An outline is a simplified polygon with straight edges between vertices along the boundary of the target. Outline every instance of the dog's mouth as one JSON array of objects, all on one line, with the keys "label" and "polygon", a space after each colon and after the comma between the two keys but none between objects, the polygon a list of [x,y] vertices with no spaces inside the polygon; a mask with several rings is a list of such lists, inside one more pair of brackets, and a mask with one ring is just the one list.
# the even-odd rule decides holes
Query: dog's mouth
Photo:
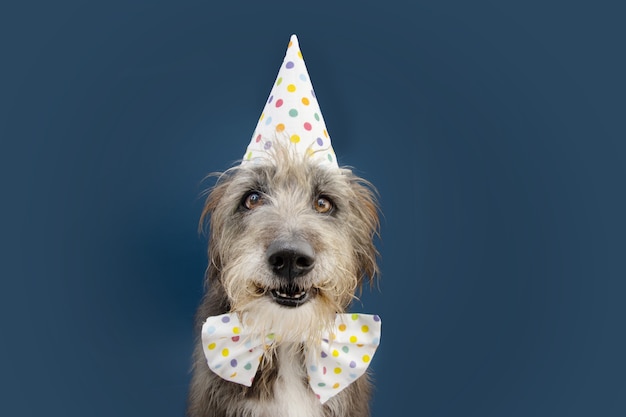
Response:
[{"label": "dog's mouth", "polygon": [[284,287],[276,289],[272,289],[268,294],[272,297],[273,301],[280,305],[288,307],[297,307],[302,305],[311,299],[313,295],[313,290],[311,289],[308,290],[300,288]]}]

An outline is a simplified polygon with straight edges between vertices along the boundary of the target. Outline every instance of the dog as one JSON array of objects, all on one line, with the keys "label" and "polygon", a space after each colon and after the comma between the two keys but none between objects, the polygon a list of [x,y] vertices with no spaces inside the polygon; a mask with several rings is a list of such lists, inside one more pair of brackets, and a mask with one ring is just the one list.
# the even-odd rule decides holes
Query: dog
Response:
[{"label": "dog", "polygon": [[[209,223],[208,265],[205,278],[206,290],[196,315],[197,342],[193,357],[193,367],[186,414],[190,417],[363,417],[370,416],[369,401],[372,390],[371,378],[366,373],[322,405],[308,385],[304,358],[307,351],[315,351],[323,330],[332,327],[336,314],[346,312],[365,282],[373,282],[378,275],[378,254],[374,241],[379,232],[379,209],[376,190],[371,183],[355,174],[350,168],[329,169],[313,162],[305,156],[277,144],[271,150],[273,156],[265,161],[234,166],[219,175],[216,184],[209,192],[200,219],[201,228]],[[266,346],[251,387],[222,379],[208,367],[199,333],[205,319],[226,313],[234,313],[244,320],[247,327],[260,334],[269,330],[282,337],[279,342]]]}]

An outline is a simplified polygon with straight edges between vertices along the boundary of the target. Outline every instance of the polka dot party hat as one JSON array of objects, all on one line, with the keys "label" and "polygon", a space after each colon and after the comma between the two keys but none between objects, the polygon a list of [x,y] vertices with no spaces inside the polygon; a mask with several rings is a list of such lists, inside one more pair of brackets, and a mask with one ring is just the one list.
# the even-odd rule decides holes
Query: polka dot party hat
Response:
[{"label": "polka dot party hat", "polygon": [[327,129],[302,55],[296,35],[292,35],[282,64],[243,159],[242,164],[252,161],[271,160],[271,149],[279,141],[291,147],[299,154],[309,156],[313,161],[322,165],[337,168],[338,166]]}]

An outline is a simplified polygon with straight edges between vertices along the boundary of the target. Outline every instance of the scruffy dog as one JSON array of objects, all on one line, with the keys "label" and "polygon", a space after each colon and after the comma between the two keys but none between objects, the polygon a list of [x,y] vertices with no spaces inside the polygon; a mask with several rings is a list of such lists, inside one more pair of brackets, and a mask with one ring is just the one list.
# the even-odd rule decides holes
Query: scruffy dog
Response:
[{"label": "scruffy dog", "polygon": [[315,350],[314,342],[320,338],[320,328],[331,328],[337,313],[345,312],[364,280],[373,279],[377,272],[377,252],[372,241],[379,228],[378,211],[373,186],[346,168],[328,169],[312,162],[305,156],[291,152],[287,146],[274,146],[272,158],[260,163],[251,163],[231,168],[222,174],[208,196],[201,218],[202,225],[210,218],[209,261],[206,277],[207,290],[197,313],[198,332],[207,317],[233,312],[245,318],[247,326],[262,332],[270,328],[283,338],[267,349],[250,387],[222,379],[208,367],[200,341],[195,345],[193,374],[188,401],[188,416],[193,417],[308,417],[369,416],[370,381],[365,374],[322,405],[307,383],[304,355],[307,349]]}]

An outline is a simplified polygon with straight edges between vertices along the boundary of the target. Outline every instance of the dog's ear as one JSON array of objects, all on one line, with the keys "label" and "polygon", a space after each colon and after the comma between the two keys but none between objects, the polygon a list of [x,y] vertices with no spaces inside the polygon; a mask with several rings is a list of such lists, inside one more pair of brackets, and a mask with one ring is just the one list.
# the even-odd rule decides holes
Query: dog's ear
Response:
[{"label": "dog's ear", "polygon": [[207,191],[207,195],[201,216],[200,216],[198,228],[200,233],[206,233],[207,229],[207,224],[209,225],[208,264],[206,272],[207,284],[209,280],[219,277],[221,268],[221,261],[219,255],[219,251],[216,250],[216,239],[213,237],[221,232],[216,230],[216,225],[220,223],[214,217],[216,210],[227,190],[230,182],[227,174],[211,174],[211,176],[218,176],[217,184]]},{"label": "dog's ear", "polygon": [[352,174],[350,179],[353,196],[350,203],[353,211],[359,219],[361,225],[360,230],[355,230],[357,237],[356,254],[360,270],[359,283],[360,285],[367,276],[371,284],[375,279],[379,272],[377,261],[379,254],[374,243],[374,239],[379,236],[380,229],[379,212],[379,208],[377,200],[377,192],[374,186],[367,181]]},{"label": "dog's ear", "polygon": [[[207,195],[203,209],[199,221],[198,229],[200,233],[206,232],[206,227],[209,219],[211,215],[224,195],[226,191],[227,187],[227,181],[225,181],[218,179],[214,187],[213,187],[203,194]],[[217,176],[220,174],[212,174],[209,176]]]}]

